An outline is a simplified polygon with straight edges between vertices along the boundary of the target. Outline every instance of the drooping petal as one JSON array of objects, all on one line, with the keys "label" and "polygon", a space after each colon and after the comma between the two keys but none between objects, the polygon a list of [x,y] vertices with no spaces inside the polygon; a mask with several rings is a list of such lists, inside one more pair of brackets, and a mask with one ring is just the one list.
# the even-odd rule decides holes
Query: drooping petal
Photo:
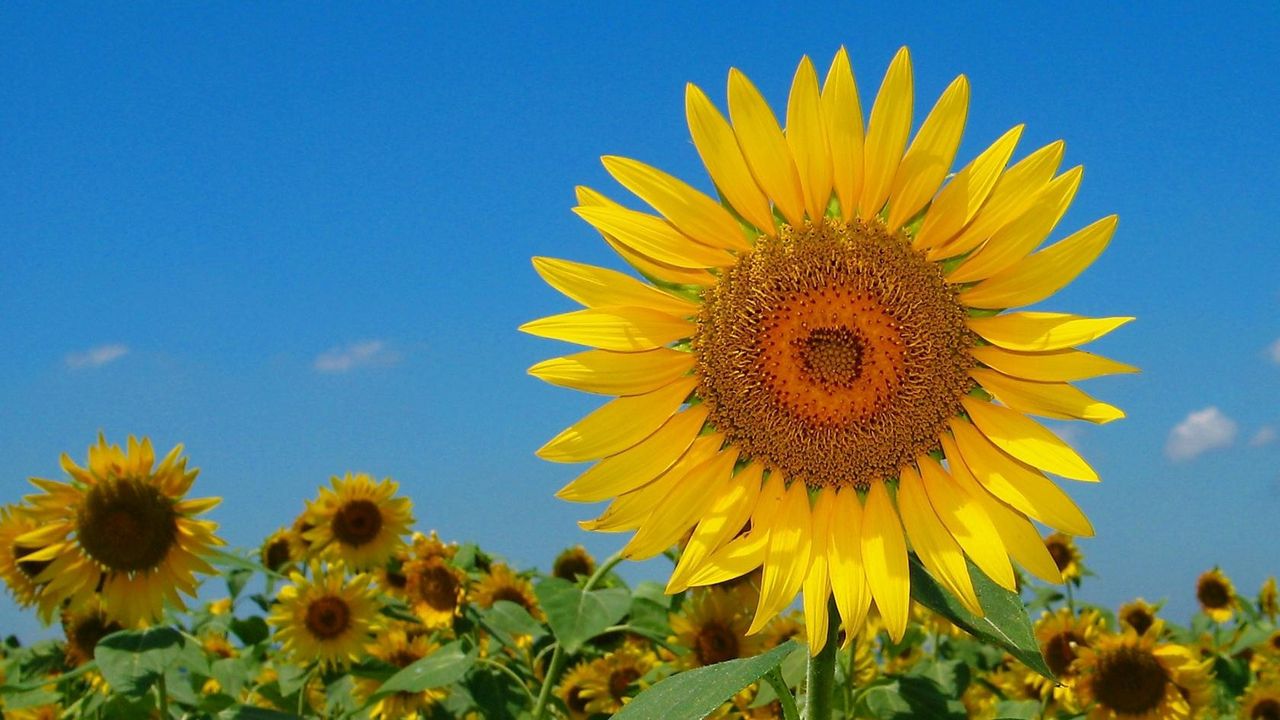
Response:
[{"label": "drooping petal", "polygon": [[705,405],[697,405],[673,416],[657,431],[640,443],[623,452],[600,461],[557,493],[561,499],[583,502],[597,502],[635,489],[652,480],[672,466],[688,449],[707,418],[708,412]]},{"label": "drooping petal", "polygon": [[768,548],[762,574],[760,592],[755,616],[747,634],[759,632],[776,615],[792,601],[803,583],[810,558],[812,523],[807,487],[802,482],[793,482],[787,491],[769,529]]},{"label": "drooping petal", "polygon": [[961,75],[956,78],[944,92],[926,118],[903,158],[895,176],[889,199],[888,227],[892,230],[900,228],[932,199],[951,168],[966,123],[969,97],[968,79]]},{"label": "drooping petal", "polygon": [[991,345],[971,348],[969,354],[984,364],[1007,375],[1043,382],[1067,382],[1092,378],[1109,374],[1138,372],[1138,368],[1084,351],[1069,349],[1044,352],[1018,352]]},{"label": "drooping petal", "polygon": [[1103,424],[1125,417],[1124,412],[1115,406],[1100,401],[1067,383],[1030,381],[1013,378],[989,369],[975,368],[970,371],[971,377],[1003,404],[1014,410],[1038,416],[1067,420],[1083,420]]},{"label": "drooping petal", "polygon": [[929,501],[921,479],[913,468],[905,467],[901,470],[897,498],[899,511],[911,545],[931,575],[937,580],[971,612],[980,616],[984,614],[973,587],[962,550],[935,513]]},{"label": "drooping petal", "polygon": [[686,87],[686,113],[692,140],[713,182],[739,215],[762,232],[772,234],[775,226],[768,198],[756,182],[739,147],[737,138],[729,124],[714,106],[701,89],[689,83]]},{"label": "drooping petal", "polygon": [[554,437],[536,452],[539,457],[554,462],[585,462],[621,452],[640,442],[657,430],[680,408],[698,383],[697,377],[688,377],[646,394],[618,398],[600,407]]},{"label": "drooping petal", "polygon": [[780,473],[770,472],[759,494],[751,519],[751,529],[745,534],[735,538],[715,552],[693,571],[688,584],[694,587],[722,582],[742,575],[762,565],[765,561],[769,547],[769,536],[774,526],[774,520],[781,510],[786,494],[786,486]]},{"label": "drooping petal", "polygon": [[579,526],[585,530],[607,532],[624,532],[638,529],[654,510],[662,505],[688,471],[716,455],[720,450],[724,437],[718,433],[698,437],[684,454],[665,472],[652,481],[615,498],[598,518],[579,522]]},{"label": "drooping petal", "polygon": [[867,579],[872,594],[891,638],[897,643],[905,632],[910,607],[910,580],[905,538],[897,510],[894,506],[883,483],[875,482],[870,485],[863,515],[861,553]]},{"label": "drooping petal", "polygon": [[995,527],[977,499],[973,498],[936,460],[927,455],[918,458],[917,463],[926,493],[933,508],[947,530],[978,568],[1003,587],[1011,591],[1016,590],[1014,573],[1007,552]]},{"label": "drooping petal", "polygon": [[578,206],[572,210],[598,230],[638,253],[658,261],[683,268],[699,269],[727,266],[733,264],[733,256],[722,250],[717,250],[693,241],[662,219],[648,214],[626,209],[597,206]]},{"label": "drooping petal", "polygon": [[959,295],[958,300],[969,307],[988,308],[1003,308],[1023,306],[1043,300],[1067,285],[1096,259],[1107,245],[1116,227],[1117,217],[1113,215],[1096,222],[1061,241],[1012,265]]},{"label": "drooping petal", "polygon": [[849,221],[856,215],[863,179],[864,130],[862,112],[855,80],[851,68],[846,49],[842,46],[834,57],[823,86],[821,98],[832,160],[832,180],[840,205],[842,220]]},{"label": "drooping petal", "polygon": [[697,241],[714,248],[743,251],[752,248],[737,220],[716,201],[671,175],[636,160],[614,156],[606,156],[601,159],[609,173],[622,185],[644,200],[682,232]]},{"label": "drooping petal", "polygon": [[708,460],[692,468],[681,477],[671,492],[643,524],[622,552],[627,559],[642,560],[652,557],[675,545],[714,501],[727,490],[733,468],[739,453],[735,448],[728,448]]},{"label": "drooping petal", "polygon": [[1018,411],[994,405],[973,397],[964,397],[961,402],[976,427],[996,446],[1013,457],[1032,466],[1067,478],[1091,482],[1099,480],[1097,474],[1072,448],[1051,432]]},{"label": "drooping petal", "polygon": [[728,81],[728,105],[734,131],[743,155],[757,183],[792,225],[802,225],[804,218],[804,198],[801,181],[784,135],[772,111],[763,97],[747,77],[735,68],[731,68]]},{"label": "drooping petal", "polygon": [[1001,173],[1005,168],[1025,126],[1019,125],[1009,130],[953,177],[942,189],[934,200],[918,234],[913,241],[913,247],[917,250],[928,250],[948,242],[968,223],[975,217],[993,189]]},{"label": "drooping petal", "polygon": [[809,217],[814,220],[824,217],[832,189],[832,163],[815,68],[807,56],[802,58],[794,76],[787,108],[786,139],[798,171]]},{"label": "drooping petal", "polygon": [[[657,261],[631,249],[607,234],[601,233],[602,237],[611,248],[638,271],[651,280],[679,286],[689,286],[704,287],[715,284],[716,278],[706,270],[684,268]],[[597,206],[619,208],[623,207],[600,193],[584,186],[576,186],[575,193],[579,204],[583,206]]]},{"label": "drooping petal", "polygon": [[680,592],[687,588],[693,569],[742,529],[753,511],[760,493],[764,467],[758,462],[752,462],[735,474],[727,489],[717,498],[699,522],[682,553],[665,590],[669,593]]},{"label": "drooping petal", "polygon": [[820,491],[812,509],[812,527],[810,560],[802,587],[805,624],[810,654],[816,656],[826,644],[830,619],[828,609],[831,589],[828,565],[836,492],[833,488]]},{"label": "drooping petal", "polygon": [[617,271],[565,260],[543,257],[534,257],[532,261],[536,271],[550,285],[572,299],[588,307],[615,306],[629,306],[642,307],[681,317],[687,317],[697,313],[698,305],[686,299],[679,298]]},{"label": "drooping petal", "polygon": [[1090,318],[1061,313],[1027,311],[1003,314],[987,317],[973,317],[966,319],[967,326],[985,340],[1003,348],[1016,351],[1048,351],[1059,350],[1093,341],[1134,319],[1129,317]]},{"label": "drooping petal", "polygon": [[862,559],[862,535],[864,520],[863,506],[855,491],[849,488],[842,488],[837,494],[832,518],[828,562],[832,591],[846,631],[846,637],[851,638],[859,632],[862,627],[870,607],[872,597]]},{"label": "drooping petal", "polygon": [[865,218],[875,217],[884,206],[888,198],[894,177],[901,162],[911,126],[913,98],[913,88],[910,55],[904,46],[896,54],[887,71],[871,111],[864,148],[864,173],[859,205],[860,215]]},{"label": "drooping petal", "polygon": [[545,317],[520,325],[519,330],[536,336],[564,341],[601,349],[626,352],[651,350],[692,335],[696,325],[688,321],[665,313],[638,307],[607,306],[582,310]]},{"label": "drooping petal", "polygon": [[667,385],[690,372],[696,363],[695,354],[664,348],[640,352],[615,352],[603,350],[592,350],[542,361],[529,368],[529,374],[551,384],[592,393],[626,396],[646,393]]}]

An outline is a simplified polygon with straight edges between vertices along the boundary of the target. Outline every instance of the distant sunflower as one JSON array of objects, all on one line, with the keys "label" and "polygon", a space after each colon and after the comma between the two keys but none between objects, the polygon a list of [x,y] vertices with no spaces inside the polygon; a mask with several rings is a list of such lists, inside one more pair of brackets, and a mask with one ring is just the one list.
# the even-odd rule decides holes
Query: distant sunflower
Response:
[{"label": "distant sunflower", "polygon": [[[393,628],[380,633],[376,641],[367,646],[368,654],[397,668],[402,669],[426,657],[439,647],[422,634],[410,637],[403,629]],[[432,688],[418,692],[401,692],[388,695],[374,704],[370,711],[370,717],[376,720],[399,720],[403,718],[415,718],[430,714],[431,709],[447,695],[443,689]],[[377,690],[381,683],[376,681],[361,681],[363,695],[368,696]]]},{"label": "distant sunflower", "polygon": [[36,603],[42,586],[34,581],[48,566],[51,561],[32,561],[27,558],[41,548],[36,544],[25,545],[16,542],[17,538],[38,529],[41,525],[21,506],[2,506],[0,510],[0,575],[18,605],[27,607]]},{"label": "distant sunflower", "polygon": [[1117,615],[1118,620],[1124,625],[1133,628],[1138,635],[1142,635],[1155,624],[1156,620],[1157,607],[1148,603],[1141,597],[1131,602],[1122,604]]},{"label": "distant sunflower", "polygon": [[99,641],[108,635],[124,629],[120,624],[107,616],[100,603],[95,599],[91,599],[85,603],[74,608],[64,608],[61,614],[61,622],[66,639],[64,651],[68,666],[75,668],[95,658],[94,651]]},{"label": "distant sunflower", "polygon": [[681,664],[691,668],[711,665],[734,659],[754,656],[761,650],[762,638],[746,633],[750,626],[749,606],[742,602],[746,594],[742,588],[726,589],[712,587],[696,590],[687,596],[679,611],[669,616],[670,626],[674,634],[674,644],[692,650],[681,658]]},{"label": "distant sunflower", "polygon": [[430,555],[424,558],[415,558],[404,563],[399,571],[404,577],[403,594],[412,611],[428,629],[439,629],[450,627],[455,617],[460,615],[464,603],[467,579],[465,573],[449,564],[446,558],[440,555]]},{"label": "distant sunflower", "polygon": [[1047,548],[1061,574],[1064,581],[1078,580],[1081,576],[1083,558],[1073,539],[1069,536],[1062,533],[1055,532],[1045,537],[1044,541]]},{"label": "distant sunflower", "polygon": [[576,545],[562,551],[556,558],[553,564],[552,575],[570,581],[574,581],[579,577],[589,577],[594,571],[596,566],[594,557],[581,545]]},{"label": "distant sunflower", "polygon": [[1048,695],[1069,710],[1078,710],[1077,699],[1072,690],[1072,681],[1075,676],[1074,663],[1082,649],[1089,647],[1104,633],[1102,617],[1096,610],[1082,610],[1078,614],[1065,607],[1051,613],[1047,612],[1035,623],[1034,632],[1047,665],[1056,678],[1056,682],[1035,674],[1027,676],[1028,680],[1037,684],[1041,696]]},{"label": "distant sunflower", "polygon": [[1217,567],[1200,575],[1197,581],[1196,596],[1202,610],[1215,622],[1221,623],[1230,621],[1237,603],[1237,597],[1232,583]]},{"label": "distant sunflower", "polygon": [[1241,712],[1239,717],[1243,720],[1280,720],[1280,684],[1270,683],[1255,683],[1240,699]]},{"label": "distant sunflower", "polygon": [[790,612],[776,616],[760,634],[763,649],[769,649],[780,645],[790,640],[794,639],[804,642],[805,638],[805,629],[803,615],[797,612]]},{"label": "distant sunflower", "polygon": [[365,644],[378,623],[378,607],[369,575],[363,573],[348,578],[341,562],[325,566],[313,561],[309,567],[310,580],[297,571],[290,574],[291,584],[280,589],[277,603],[267,621],[276,628],[276,639],[282,643],[284,652],[300,664],[317,663],[325,667],[342,666],[363,656]]},{"label": "distant sunflower", "polygon": [[1275,577],[1271,576],[1266,579],[1260,589],[1258,599],[1258,606],[1260,612],[1273,622],[1280,613],[1280,592],[1277,588],[1277,582]]},{"label": "distant sunflower", "polygon": [[286,575],[292,567],[302,559],[300,553],[296,552],[297,543],[294,532],[290,529],[280,528],[266,538],[259,549],[259,558],[263,566],[272,571]]},{"label": "distant sunflower", "polygon": [[539,605],[530,581],[514,573],[506,564],[496,562],[473,588],[472,600],[482,608],[489,608],[499,600],[511,601],[523,607],[536,620],[540,622],[545,620],[545,614]]},{"label": "distant sunflower", "polygon": [[653,652],[625,643],[615,651],[607,654],[593,663],[595,673],[587,679],[580,693],[583,698],[587,699],[586,710],[591,713],[599,713],[611,716],[621,710],[627,700],[646,686],[641,680],[657,665],[657,659]]},{"label": "distant sunflower", "polygon": [[859,629],[874,599],[894,640],[903,637],[909,610],[908,544],[940,583],[975,613],[982,613],[965,558],[1006,589],[1016,587],[1010,556],[1035,575],[1057,583],[1061,577],[1028,517],[1077,536],[1094,532],[1081,510],[1045,473],[1088,482],[1099,478],[1079,454],[1028,415],[1104,423],[1123,417],[1123,412],[1078,390],[1070,382],[1135,368],[1075,349],[1127,323],[1131,317],[1089,318],[1054,312],[1004,312],[1048,298],[1089,266],[1110,241],[1117,218],[1107,217],[1036,253],[1067,210],[1080,183],[1081,167],[1058,174],[1064,143],[1055,142],[1008,166],[1023,127],[1017,125],[948,179],[967,116],[969,84],[962,75],[947,88],[909,145],[913,103],[911,60],[904,47],[892,61],[866,124],[847,54],[840,49],[822,86],[809,58],[801,59],[788,98],[784,132],[758,89],[737,69],[729,71],[727,121],[698,87],[687,86],[686,113],[693,141],[724,204],[650,165],[620,157],[604,157],[605,170],[658,213],[638,212],[581,187],[576,212],[650,282],[611,270],[558,259],[533,259],[544,280],[586,308],[525,323],[524,332],[594,348],[534,365],[529,372],[547,382],[616,398],[544,444],[538,455],[555,462],[599,462],[557,493],[568,501],[613,503],[587,529],[637,532],[623,551],[632,559],[652,558],[692,532],[667,591],[719,582],[763,566],[762,587],[750,632],[758,632],[802,590],[812,653],[827,639],[827,602],[833,592],[844,626]]},{"label": "distant sunflower", "polygon": [[186,609],[180,593],[195,596],[197,585],[195,573],[216,573],[203,558],[224,542],[215,535],[216,523],[195,518],[220,503],[220,498],[184,499],[199,471],[187,469],[180,444],[157,464],[150,440],[129,437],[126,451],[100,437],[97,444],[90,447],[87,468],[81,468],[65,453],[61,459],[62,468],[73,478],[71,483],[35,478],[30,481],[45,492],[27,497],[40,528],[16,538],[18,544],[42,547],[23,560],[49,563],[34,581],[46,584],[41,596],[54,604],[69,599],[73,606],[80,606],[97,592],[107,615],[127,628],[159,621],[166,599],[179,609]]},{"label": "distant sunflower", "polygon": [[331,478],[332,490],[321,487],[319,498],[308,507],[312,528],[306,532],[306,539],[332,559],[340,560],[353,570],[364,571],[384,564],[404,542],[403,538],[413,521],[409,498],[394,497],[399,485],[389,478],[377,483],[370,475],[348,473],[342,478]]},{"label": "distant sunflower", "polygon": [[570,720],[586,720],[592,713],[587,709],[588,699],[583,693],[585,688],[590,684],[599,684],[600,670],[592,662],[582,661],[567,672],[556,689],[556,694],[566,707]]},{"label": "distant sunflower", "polygon": [[1209,670],[1212,661],[1200,661],[1191,650],[1175,644],[1156,644],[1154,632],[1141,636],[1130,630],[1122,635],[1101,635],[1093,647],[1082,648],[1075,665],[1077,678],[1075,689],[1083,707],[1092,706],[1088,714],[1089,720],[1186,720],[1193,717],[1211,701],[1212,693]]}]

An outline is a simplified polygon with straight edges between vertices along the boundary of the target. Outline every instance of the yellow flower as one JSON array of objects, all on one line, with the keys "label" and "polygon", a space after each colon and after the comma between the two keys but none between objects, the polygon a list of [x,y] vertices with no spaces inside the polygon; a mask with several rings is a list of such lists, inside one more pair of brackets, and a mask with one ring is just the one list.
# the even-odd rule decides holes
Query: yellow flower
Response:
[{"label": "yellow flower", "polygon": [[547,282],[586,308],[529,322],[521,330],[594,349],[536,364],[530,374],[557,385],[616,397],[543,445],[538,455],[554,462],[599,462],[557,493],[566,501],[614,501],[587,529],[637,532],[623,551],[631,559],[652,558],[691,534],[667,590],[711,584],[763,567],[761,590],[750,632],[758,632],[802,591],[811,652],[827,641],[827,600],[833,593],[844,625],[856,632],[874,600],[893,639],[902,638],[909,614],[908,544],[940,583],[974,612],[981,612],[965,557],[1005,588],[1015,589],[1012,558],[1046,581],[1062,580],[1029,517],[1072,535],[1091,535],[1093,527],[1073,501],[1045,474],[1093,482],[1099,477],[1072,448],[1027,415],[1105,423],[1124,415],[1069,383],[1134,368],[1074,348],[1127,323],[1130,318],[1087,318],[1055,312],[1003,312],[1046,299],[1086,268],[1110,241],[1117,219],[1105,218],[1036,253],[1074,198],[1082,169],[1057,174],[1064,146],[1056,141],[1006,168],[1023,128],[1014,127],[946,181],[965,124],[969,90],[963,75],[949,85],[908,146],[913,104],[910,58],[904,47],[893,60],[865,125],[846,51],[839,51],[822,87],[810,59],[801,60],[788,99],[785,133],[755,86],[737,69],[729,71],[727,121],[699,88],[687,86],[686,108],[692,139],[725,205],[667,174],[633,159],[604,157],[608,172],[658,212],[638,212],[581,187],[576,212],[648,280],[561,259],[536,258],[533,265]]},{"label": "yellow flower", "polygon": [[1124,635],[1101,635],[1092,647],[1082,648],[1074,667],[1077,678],[1075,689],[1083,707],[1090,707],[1088,720],[1185,720],[1193,717],[1210,702],[1212,692],[1209,671],[1212,661],[1200,661],[1191,650],[1175,644],[1156,644],[1156,632],[1139,636],[1130,629]]},{"label": "yellow flower", "polygon": [[582,661],[567,672],[556,689],[556,694],[567,709],[570,720],[586,720],[591,714],[587,709],[588,699],[583,693],[588,684],[598,683],[599,670],[592,662]]},{"label": "yellow flower", "polygon": [[1076,671],[1074,664],[1082,649],[1090,647],[1104,631],[1102,616],[1096,610],[1081,610],[1077,615],[1067,608],[1060,608],[1053,612],[1045,612],[1034,626],[1035,635],[1046,663],[1057,679],[1057,683],[1037,675],[1028,675],[1024,680],[1037,684],[1039,697],[1046,695],[1067,709],[1073,711],[1079,708],[1072,686]]},{"label": "yellow flower", "polygon": [[754,656],[761,650],[762,642],[760,636],[749,636],[747,632],[750,626],[749,605],[744,601],[754,593],[747,586],[730,588],[713,587],[697,589],[688,595],[678,612],[670,615],[669,620],[674,636],[674,644],[691,650],[680,658],[680,664],[687,668],[706,666],[738,658]]},{"label": "yellow flower", "polygon": [[1277,615],[1280,615],[1280,592],[1277,588],[1276,577],[1270,576],[1263,584],[1259,591],[1258,606],[1261,613],[1267,616],[1270,620],[1274,622]]},{"label": "yellow flower", "polygon": [[1055,532],[1044,538],[1044,542],[1058,569],[1064,581],[1078,580],[1081,576],[1083,558],[1073,539],[1069,536],[1062,533]]},{"label": "yellow flower", "polygon": [[595,560],[587,550],[580,544],[566,549],[557,556],[553,564],[552,575],[570,581],[575,581],[579,576],[588,577],[594,572],[596,566]]},{"label": "yellow flower", "polygon": [[452,566],[443,555],[429,555],[423,558],[416,557],[404,563],[401,568],[404,579],[404,595],[412,611],[428,629],[439,629],[450,627],[455,617],[461,614],[465,596],[466,576],[461,570]]},{"label": "yellow flower", "polygon": [[1148,603],[1140,597],[1131,602],[1121,605],[1117,617],[1120,623],[1134,629],[1137,634],[1142,635],[1146,633],[1148,629],[1156,623],[1156,615],[1158,608]]},{"label": "yellow flower", "polygon": [[229,641],[225,633],[209,631],[201,635],[200,640],[201,645],[206,654],[218,658],[223,659],[236,657],[239,653],[236,649]]},{"label": "yellow flower", "polygon": [[332,477],[333,490],[321,487],[319,498],[308,506],[308,522],[314,526],[304,534],[314,551],[323,551],[328,558],[340,560],[357,572],[383,565],[404,542],[403,538],[413,520],[410,499],[395,496],[399,484],[388,478],[376,483],[370,475],[347,473],[343,479]]},{"label": "yellow flower", "polygon": [[1233,614],[1237,599],[1234,588],[1231,582],[1217,567],[1200,575],[1197,581],[1196,594],[1197,599],[1203,611],[1214,621],[1220,623],[1229,621]]},{"label": "yellow flower", "polygon": [[299,572],[290,573],[291,584],[280,589],[276,604],[267,621],[276,628],[276,639],[282,643],[284,652],[302,664],[315,662],[325,666],[342,666],[361,657],[366,643],[378,622],[378,608],[370,577],[363,573],[348,578],[341,562],[323,566],[314,561],[310,566],[310,581]]},{"label": "yellow flower", "polygon": [[217,524],[195,518],[220,503],[220,498],[184,499],[199,471],[187,469],[180,444],[157,464],[150,440],[129,437],[126,451],[100,437],[97,444],[90,447],[87,468],[81,468],[64,453],[60,464],[73,480],[69,483],[33,478],[31,482],[45,492],[27,497],[39,528],[17,538],[17,543],[42,547],[23,560],[49,563],[35,581],[45,584],[41,604],[68,601],[76,608],[98,592],[106,615],[128,628],[159,621],[166,600],[182,611],[185,607],[180,593],[194,596],[197,585],[195,574],[216,572],[203,558],[224,542],[215,535]]},{"label": "yellow flower", "polygon": [[124,628],[107,616],[96,597],[92,597],[81,606],[64,608],[60,617],[66,640],[64,652],[69,667],[77,667],[93,659],[96,646],[101,639]]},{"label": "yellow flower", "polygon": [[8,587],[16,603],[21,606],[26,607],[36,603],[42,587],[34,581],[48,565],[49,561],[30,561],[27,557],[41,548],[40,546],[18,544],[16,538],[39,528],[39,523],[21,506],[0,506],[0,577]]},{"label": "yellow flower", "polygon": [[476,585],[473,592],[473,601],[483,608],[491,608],[496,601],[504,600],[513,602],[523,607],[535,619],[541,622],[545,619],[545,615],[538,603],[531,584],[528,580],[513,573],[509,567],[502,563],[494,563],[489,571]]},{"label": "yellow flower", "polygon": [[762,650],[771,649],[789,640],[796,639],[804,643],[805,635],[805,628],[803,622],[803,615],[794,611],[789,613],[777,615],[760,634]]},{"label": "yellow flower", "polygon": [[269,570],[286,575],[301,557],[300,553],[296,552],[298,543],[292,530],[280,528],[266,538],[259,549],[259,556],[261,564]]},{"label": "yellow flower", "polygon": [[1244,720],[1280,720],[1280,684],[1272,683],[1255,683],[1240,699],[1241,714],[1238,716]]},{"label": "yellow flower", "polygon": [[[367,646],[368,653],[374,657],[402,669],[426,657],[439,648],[423,634],[411,636],[404,629],[392,628],[380,634],[376,642]],[[399,720],[403,718],[413,718],[429,715],[431,708],[445,697],[444,689],[435,688],[415,693],[402,692],[389,695],[378,701],[370,711],[370,717],[375,719]],[[381,684],[377,681],[360,681],[361,691],[366,697],[376,691]]]},{"label": "yellow flower", "polygon": [[580,696],[588,701],[585,707],[588,712],[612,715],[618,712],[629,698],[647,686],[642,680],[658,662],[653,652],[625,643],[615,651],[607,654],[593,663],[593,673],[582,686]]}]

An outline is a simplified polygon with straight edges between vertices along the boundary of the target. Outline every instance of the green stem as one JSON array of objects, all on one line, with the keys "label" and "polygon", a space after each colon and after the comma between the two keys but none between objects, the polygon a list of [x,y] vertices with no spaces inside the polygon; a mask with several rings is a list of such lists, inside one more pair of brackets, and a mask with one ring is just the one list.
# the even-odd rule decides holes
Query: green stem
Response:
[{"label": "green stem", "polygon": [[159,680],[157,688],[160,714],[162,719],[166,720],[170,717],[169,713],[166,680],[165,673],[159,674]]},{"label": "green stem", "polygon": [[477,663],[492,667],[506,674],[516,682],[516,683],[531,701],[535,700],[531,692],[524,681],[513,670],[502,664],[486,658],[478,658]]},{"label": "green stem", "polygon": [[1068,607],[1069,610],[1074,617],[1075,614],[1075,607],[1072,586],[1072,581],[1067,580],[1065,584],[1066,595]]},{"label": "green stem", "polygon": [[[552,689],[568,659],[562,645],[557,642],[547,672],[532,710],[532,720],[543,720]],[[599,566],[584,585],[583,592],[589,592],[614,567],[624,559],[620,550]]]},{"label": "green stem", "polygon": [[806,673],[806,699],[804,716],[805,720],[831,720],[835,679],[835,666],[838,648],[839,615],[832,600],[828,601],[828,623],[826,644],[816,656],[809,657]]},{"label": "green stem", "polygon": [[799,720],[799,712],[794,698],[781,673],[780,667],[774,667],[765,677],[777,696],[782,707],[784,720]]}]

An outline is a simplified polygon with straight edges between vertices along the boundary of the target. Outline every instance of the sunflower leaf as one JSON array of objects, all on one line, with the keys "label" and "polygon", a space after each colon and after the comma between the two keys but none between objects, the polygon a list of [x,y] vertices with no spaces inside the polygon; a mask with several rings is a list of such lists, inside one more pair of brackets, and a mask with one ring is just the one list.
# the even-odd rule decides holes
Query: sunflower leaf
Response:
[{"label": "sunflower leaf", "polygon": [[611,588],[599,590],[584,591],[575,584],[563,579],[552,577],[542,581],[535,590],[553,633],[565,651],[571,654],[576,653],[585,642],[598,635],[619,621],[627,612],[630,606],[630,593],[624,588]]},{"label": "sunflower leaf", "polygon": [[960,601],[950,595],[931,577],[917,556],[912,554],[910,558],[911,596],[918,602],[980,640],[999,646],[1036,672],[1051,680],[1055,678],[1043,657],[1035,637],[1031,622],[1019,596],[1000,587],[970,562],[968,566],[973,585],[986,616],[977,617],[964,608]]},{"label": "sunflower leaf", "polygon": [[696,720],[706,716],[739,691],[775,668],[797,647],[794,641],[788,641],[765,653],[754,657],[728,661],[676,674],[643,691],[614,716],[615,720],[633,720],[647,718],[663,718],[667,720]]},{"label": "sunflower leaf", "polygon": [[135,631],[119,631],[105,637],[97,644],[94,653],[101,674],[115,692],[136,697],[146,693],[150,688],[169,668],[180,660],[186,643],[184,636],[174,628],[161,626]]},{"label": "sunflower leaf", "polygon": [[384,697],[398,692],[415,693],[433,688],[447,686],[461,679],[473,665],[476,658],[475,650],[466,653],[463,649],[461,641],[455,641],[444,646],[427,656],[407,666],[392,676],[373,693],[366,704],[366,708]]}]

